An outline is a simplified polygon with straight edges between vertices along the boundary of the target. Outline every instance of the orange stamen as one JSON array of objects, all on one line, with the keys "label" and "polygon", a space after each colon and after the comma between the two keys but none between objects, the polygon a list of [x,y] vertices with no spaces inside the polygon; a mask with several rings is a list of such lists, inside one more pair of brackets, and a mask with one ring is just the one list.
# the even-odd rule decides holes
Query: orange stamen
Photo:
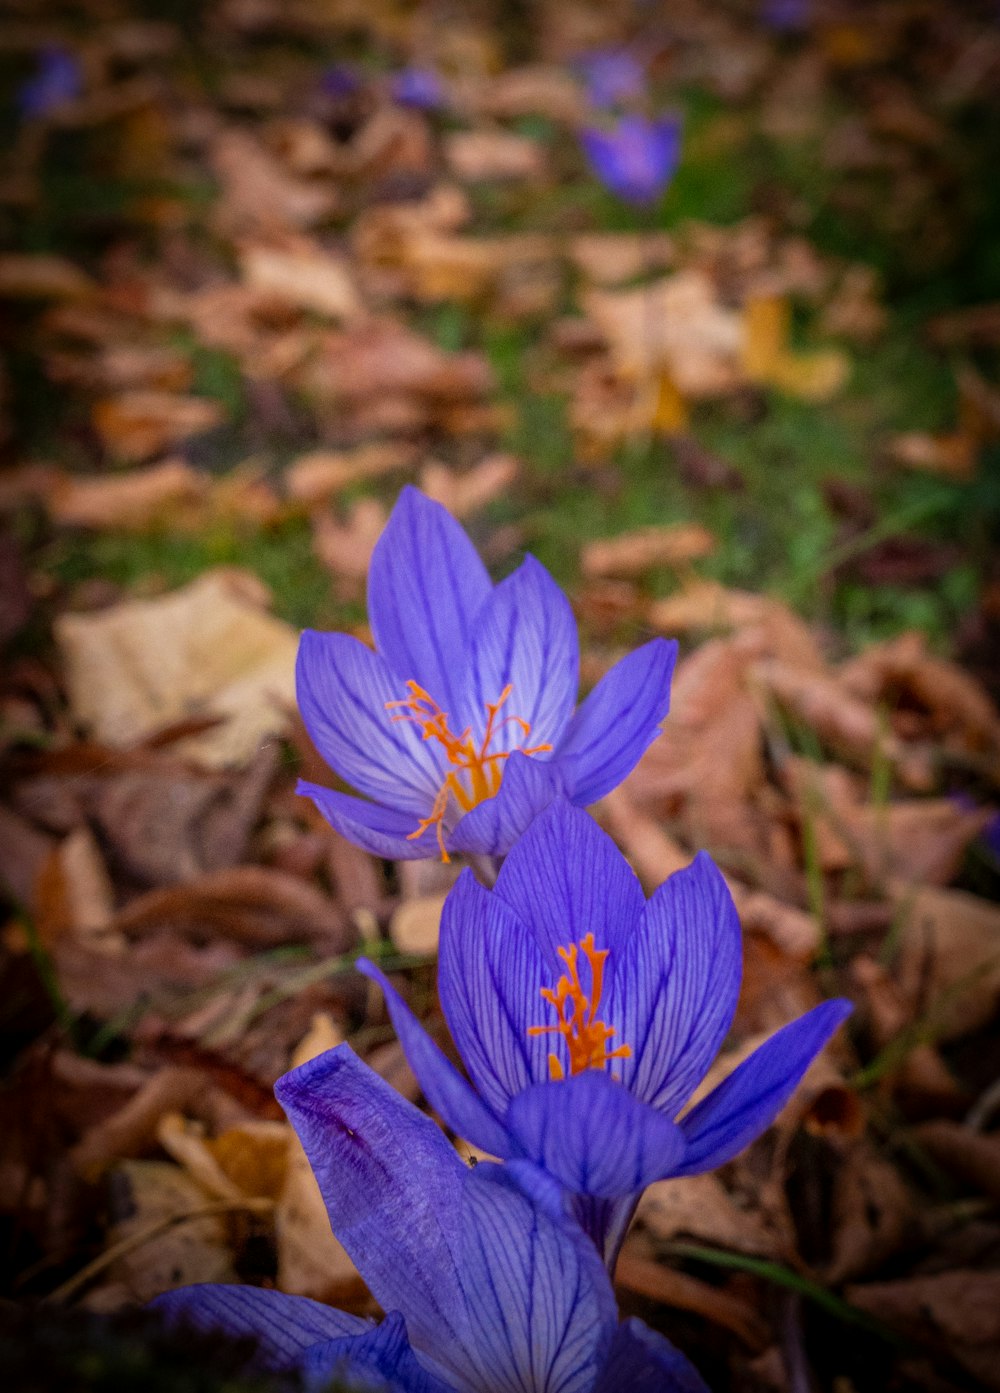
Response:
[{"label": "orange stamen", "polygon": [[[450,862],[445,846],[443,825],[450,799],[454,799],[464,813],[496,794],[502,781],[502,763],[513,751],[490,752],[489,748],[499,729],[509,722],[517,724],[525,741],[530,734],[531,724],[519,716],[509,715],[497,724],[498,713],[510,696],[513,687],[508,683],[495,703],[486,703],[487,719],[483,737],[477,748],[469,726],[458,736],[448,726],[448,713],[442,710],[430,694],[415,681],[409,679],[406,684],[410,694],[408,698],[384,703],[387,710],[400,710],[390,719],[414,723],[420,727],[422,740],[436,740],[441,744],[453,769],[448,772],[437,793],[429,816],[421,820],[407,839],[419,839],[430,827],[435,827],[442,862]],[[552,750],[551,744],[543,743],[529,748],[519,747],[521,754],[530,755]]]},{"label": "orange stamen", "polygon": [[[541,996],[556,1012],[559,1021],[554,1025],[528,1027],[528,1036],[556,1033],[562,1035],[567,1049],[571,1076],[589,1069],[602,1069],[613,1059],[631,1057],[632,1051],[628,1043],[608,1052],[606,1045],[616,1031],[596,1018],[603,990],[604,966],[610,950],[597,950],[593,933],[588,933],[579,945],[575,944],[556,950],[566,966],[568,975],[561,976],[555,989],[541,988]],[[582,949],[590,970],[590,994],[585,993],[580,981],[578,967],[578,948]],[[562,1063],[555,1054],[549,1054],[549,1069],[552,1080],[562,1080],[565,1076]]]}]

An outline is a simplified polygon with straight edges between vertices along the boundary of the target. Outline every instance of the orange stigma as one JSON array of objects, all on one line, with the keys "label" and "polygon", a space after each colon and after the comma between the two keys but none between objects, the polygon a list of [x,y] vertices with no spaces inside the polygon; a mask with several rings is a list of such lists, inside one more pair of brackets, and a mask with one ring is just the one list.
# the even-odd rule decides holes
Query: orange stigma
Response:
[{"label": "orange stigma", "polygon": [[[568,1050],[571,1076],[589,1069],[603,1069],[610,1060],[631,1057],[631,1047],[626,1043],[609,1052],[605,1047],[616,1031],[597,1019],[603,988],[604,966],[610,950],[596,950],[593,933],[588,933],[579,945],[571,944],[569,948],[559,947],[557,951],[566,965],[567,973],[560,977],[555,989],[541,988],[541,995],[557,1012],[558,1024],[528,1027],[528,1036],[557,1033],[562,1035]],[[590,970],[590,996],[585,992],[580,982],[577,963],[579,947],[582,951]],[[550,1075],[554,1081],[565,1077],[562,1064],[556,1054],[549,1054]]]},{"label": "orange stigma", "polygon": [[[486,704],[487,718],[483,737],[477,748],[469,726],[458,736],[448,726],[448,713],[442,710],[428,692],[412,679],[406,682],[409,698],[385,702],[386,710],[401,709],[391,720],[412,722],[420,727],[423,740],[436,740],[441,744],[452,767],[438,790],[430,813],[406,839],[412,840],[421,836],[431,827],[435,827],[442,862],[451,861],[444,843],[443,823],[452,797],[465,813],[497,793],[502,779],[502,764],[513,751],[490,752],[489,748],[499,728],[509,722],[518,726],[525,741],[530,734],[530,723],[518,716],[507,716],[497,724],[498,713],[510,696],[513,687],[508,683],[495,702]],[[521,754],[530,755],[552,750],[551,744],[545,743],[528,748],[519,747]]]}]

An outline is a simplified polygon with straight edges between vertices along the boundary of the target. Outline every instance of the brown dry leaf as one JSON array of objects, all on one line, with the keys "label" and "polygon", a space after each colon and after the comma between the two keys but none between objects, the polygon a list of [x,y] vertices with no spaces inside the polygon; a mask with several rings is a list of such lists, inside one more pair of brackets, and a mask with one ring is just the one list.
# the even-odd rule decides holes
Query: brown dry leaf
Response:
[{"label": "brown dry leaf", "polygon": [[383,477],[384,475],[411,468],[417,460],[417,452],[414,446],[401,442],[378,442],[360,446],[351,451],[337,451],[317,450],[298,457],[289,465],[285,478],[286,487],[290,497],[307,505],[321,503],[354,483]]},{"label": "brown dry leaf", "polygon": [[39,934],[43,941],[51,945],[66,934],[81,945],[101,954],[114,956],[125,948],[120,938],[110,927],[114,912],[114,891],[102,854],[88,827],[78,826],[62,841],[42,868],[36,882],[34,899]]},{"label": "brown dry leaf", "polygon": [[928,653],[925,635],[912,631],[884,643],[874,645],[843,665],[839,672],[840,680],[849,690],[870,701],[884,700],[898,706],[901,693],[924,711],[934,737],[973,751],[1000,751],[1000,713],[982,684],[958,666]]},{"label": "brown dry leaf", "polygon": [[753,678],[761,691],[811,728],[822,742],[847,761],[863,768],[870,768],[876,758],[885,758],[891,762],[900,778],[911,787],[924,789],[932,785],[933,775],[928,759],[918,750],[909,749],[893,735],[885,731],[874,706],[855,697],[838,678],[818,672],[804,672],[780,661],[766,658],[754,665]]},{"label": "brown dry leaf", "polygon": [[[149,1240],[118,1259],[108,1271],[109,1295],[120,1299],[121,1304],[146,1302],[170,1288],[203,1282],[231,1282],[236,1280],[226,1236],[224,1216],[208,1215],[182,1221],[165,1231],[151,1233]],[[127,1161],[115,1168],[111,1190],[113,1221],[108,1231],[108,1246],[136,1238],[173,1216],[197,1213],[208,1201],[204,1190],[175,1165],[156,1161]],[[100,1287],[85,1304],[107,1309]]]},{"label": "brown dry leaf", "polygon": [[544,152],[538,142],[527,137],[498,129],[483,128],[454,132],[445,140],[445,159],[452,174],[463,181],[478,182],[528,179],[539,180],[546,174],[547,164]]},{"label": "brown dry leaf", "polygon": [[936,436],[925,432],[907,432],[895,436],[888,442],[887,451],[892,460],[907,467],[963,481],[971,479],[975,473],[979,456],[979,442],[972,436],[962,432]]},{"label": "brown dry leaf", "polygon": [[355,320],[363,314],[363,304],[346,262],[314,242],[303,238],[295,238],[274,246],[262,245],[249,246],[240,255],[240,265],[244,279],[254,291],[261,292],[284,304],[339,321]]},{"label": "brown dry leaf", "polygon": [[507,69],[486,80],[471,83],[465,95],[465,103],[484,115],[501,120],[513,120],[523,116],[541,115],[555,122],[573,125],[583,118],[587,109],[579,86],[565,68],[543,64],[532,64]]},{"label": "brown dry leaf", "polygon": [[596,286],[611,287],[654,271],[661,271],[673,263],[676,256],[676,245],[666,233],[655,233],[643,235],[632,233],[589,233],[574,238],[569,249],[570,260],[577,270]]},{"label": "brown dry leaf", "polygon": [[161,1119],[166,1115],[186,1109],[205,1089],[205,1077],[199,1070],[168,1066],[152,1076],[114,1113],[86,1130],[68,1155],[75,1170],[86,1179],[93,1181],[110,1165],[124,1157],[139,1156],[154,1145]]},{"label": "brown dry leaf", "polygon": [[6,253],[0,256],[0,299],[78,299],[93,295],[97,289],[94,282],[72,262],[54,255]]},{"label": "brown dry leaf", "polygon": [[854,1305],[924,1344],[932,1342],[961,1364],[966,1371],[988,1388],[1000,1390],[1000,1364],[997,1360],[997,1350],[1000,1346],[1000,1271],[957,1270],[847,1288],[846,1298]]},{"label": "brown dry leaf", "polygon": [[684,398],[712,397],[731,391],[742,382],[743,325],[739,313],[722,305],[712,280],[700,271],[685,270],[638,289],[617,292],[589,290],[580,297],[583,310],[597,325],[608,344],[616,369],[627,381],[647,380],[665,372]]},{"label": "brown dry leaf", "polygon": [[1000,1002],[1000,907],[961,890],[914,887],[899,883],[891,888],[900,923],[897,980],[913,1014],[930,1019],[936,1039],[954,1039],[980,1028],[992,1019]]},{"label": "brown dry leaf", "polygon": [[923,1123],[915,1129],[915,1136],[920,1145],[926,1149],[937,1163],[959,1179],[995,1200],[1000,1202],[1000,1136],[979,1134],[970,1127],[943,1119]]},{"label": "brown dry leaf", "polygon": [[177,743],[178,753],[210,766],[246,763],[265,739],[284,732],[294,700],[294,664],[298,637],[290,627],[266,613],[267,591],[249,572],[220,567],[161,599],[127,601],[92,615],[63,614],[54,624],[74,718],[97,738],[113,748],[127,748],[173,723],[203,715],[224,717],[217,727]]},{"label": "brown dry leaf", "polygon": [[570,418],[580,453],[587,458],[602,457],[626,440],[647,434],[675,435],[688,427],[688,414],[686,405],[670,375],[665,372],[641,382],[622,379],[603,359],[585,364],[577,375],[570,410]]},{"label": "brown dry leaf", "polygon": [[488,456],[470,470],[462,474],[457,474],[446,466],[431,462],[424,466],[420,475],[420,487],[425,494],[444,505],[453,516],[463,519],[485,507],[506,492],[516,480],[520,467],[519,461],[511,454],[495,453]]},{"label": "brown dry leaf", "polygon": [[395,911],[390,922],[390,936],[395,947],[403,954],[430,955],[437,952],[444,895],[432,895],[403,901]]},{"label": "brown dry leaf", "polygon": [[374,548],[386,525],[388,513],[377,499],[363,498],[355,501],[351,506],[345,523],[339,523],[330,513],[320,513],[313,517],[313,549],[320,561],[342,585],[337,586],[341,594],[350,595],[360,588],[367,576]]},{"label": "brown dry leaf", "polygon": [[123,475],[85,477],[63,474],[55,478],[45,501],[51,517],[58,524],[98,529],[142,531],[170,517],[184,505],[195,503],[204,498],[207,492],[207,480],[181,459],[168,459],[144,469],[135,470]]},{"label": "brown dry leaf", "polygon": [[225,420],[225,412],[220,403],[206,398],[178,395],[147,390],[132,390],[96,401],[92,411],[93,425],[105,448],[115,457],[130,461],[141,461],[189,438],[215,428]]},{"label": "brown dry leaf", "polygon": [[747,651],[769,654],[806,671],[823,672],[825,664],[815,639],[804,622],[786,606],[771,597],[728,588],[712,581],[696,581],[687,584],[675,594],[654,603],[648,611],[648,622],[661,633],[672,634],[683,632],[708,633],[714,631],[745,630],[744,639]]},{"label": "brown dry leaf", "polygon": [[765,1348],[770,1339],[770,1334],[764,1321],[749,1303],[691,1276],[671,1270],[643,1253],[642,1246],[633,1239],[627,1242],[619,1256],[615,1271],[615,1283],[672,1309],[691,1311],[734,1334],[753,1351],[758,1352]]},{"label": "brown dry leaf", "polygon": [[332,185],[303,179],[289,172],[269,150],[247,131],[229,128],[217,136],[211,150],[211,165],[222,186],[222,196],[213,208],[211,221],[223,235],[270,235],[309,227],[336,212],[338,197]]},{"label": "brown dry leaf", "polygon": [[859,1141],[841,1157],[835,1171],[831,1218],[832,1252],[824,1273],[825,1280],[832,1284],[859,1277],[881,1265],[901,1248],[915,1217],[914,1203],[895,1167],[879,1155],[865,1141]]},{"label": "brown dry leaf", "polygon": [[607,576],[632,577],[658,567],[687,567],[692,562],[713,554],[717,547],[717,538],[706,529],[696,524],[677,523],[669,526],[641,528],[612,538],[588,543],[583,547],[580,557],[581,571],[588,577]]},{"label": "brown dry leaf", "polygon": [[311,883],[268,866],[245,865],[214,872],[188,884],[151,891],[129,902],[114,919],[114,928],[133,939],[147,938],[166,928],[175,936],[192,935],[196,940],[207,935],[222,935],[257,948],[307,941],[321,944],[327,952],[346,950],[354,935],[332,901]]},{"label": "brown dry leaf", "polygon": [[651,892],[676,871],[689,865],[692,857],[673,837],[652,818],[642,813],[632,801],[623,785],[602,798],[599,808],[601,820],[621,847],[647,892]]},{"label": "brown dry leaf", "polygon": [[757,1213],[739,1207],[715,1174],[704,1174],[656,1182],[647,1188],[640,1201],[636,1217],[656,1239],[667,1241],[683,1236],[733,1251],[768,1258],[780,1257],[781,1250],[779,1240]]}]

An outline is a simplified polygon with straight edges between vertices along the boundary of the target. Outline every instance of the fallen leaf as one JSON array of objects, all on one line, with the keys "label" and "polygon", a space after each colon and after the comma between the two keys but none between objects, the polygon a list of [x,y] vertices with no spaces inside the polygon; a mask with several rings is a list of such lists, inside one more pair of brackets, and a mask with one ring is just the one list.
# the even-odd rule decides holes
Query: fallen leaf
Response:
[{"label": "fallen leaf", "polygon": [[96,287],[93,281],[73,263],[59,256],[44,254],[22,254],[8,252],[0,256],[0,299],[81,299],[94,295]]},{"label": "fallen leaf", "polygon": [[92,413],[93,425],[108,452],[122,460],[141,461],[189,438],[215,428],[225,420],[225,411],[219,402],[205,398],[142,390],[132,390],[96,401]]},{"label": "fallen leaf", "polygon": [[497,129],[455,131],[445,140],[445,158],[450,170],[455,177],[468,182],[484,182],[527,179],[540,180],[546,173],[546,162],[544,152],[536,140]]},{"label": "fallen leaf", "polygon": [[685,1237],[733,1251],[761,1257],[774,1258],[779,1256],[780,1246],[776,1235],[770,1231],[760,1215],[739,1207],[715,1174],[706,1174],[655,1182],[646,1189],[639,1203],[636,1217],[656,1239],[664,1241]]},{"label": "fallen leaf", "polygon": [[667,526],[640,528],[613,538],[590,542],[582,548],[580,558],[581,570],[585,576],[635,576],[659,567],[684,568],[692,562],[713,554],[717,547],[717,538],[698,524],[679,523]]},{"label": "fallen leaf", "polygon": [[432,955],[437,952],[444,895],[433,895],[403,901],[395,911],[390,922],[390,936],[394,945],[401,954]]},{"label": "fallen leaf", "polygon": [[936,1039],[954,1039],[977,1029],[993,1018],[1000,1002],[1000,907],[961,890],[909,886],[899,882],[891,888],[899,919],[899,949],[895,978],[915,1015],[928,1016]]},{"label": "fallen leaf", "polygon": [[295,631],[265,612],[266,592],[256,577],[230,567],[207,572],[192,583],[160,599],[127,601],[92,615],[62,614],[54,624],[74,718],[111,748],[128,748],[172,723],[203,714],[225,717],[221,725],[178,743],[178,753],[210,766],[246,763],[265,739],[285,731],[294,698]]},{"label": "fallen leaf", "polygon": [[206,496],[208,481],[181,459],[169,459],[155,465],[121,475],[86,477],[64,474],[55,479],[45,501],[54,522],[63,525],[112,530],[141,531],[172,516],[182,505],[194,503]]},{"label": "fallen leaf", "polygon": [[278,246],[254,245],[246,248],[240,256],[241,273],[251,287],[291,306],[340,321],[357,320],[363,313],[363,304],[346,263],[312,241],[297,239]]},{"label": "fallen leaf", "polygon": [[464,519],[505,494],[518,477],[520,462],[510,454],[496,453],[488,456],[464,474],[457,474],[446,466],[432,462],[425,465],[420,474],[420,487],[425,494],[444,505],[455,518]]},{"label": "fallen leaf", "polygon": [[352,451],[338,452],[323,450],[313,451],[298,457],[291,463],[285,476],[286,489],[291,497],[308,505],[320,503],[355,483],[378,478],[413,466],[417,458],[416,448],[403,442],[379,442],[361,446]]}]

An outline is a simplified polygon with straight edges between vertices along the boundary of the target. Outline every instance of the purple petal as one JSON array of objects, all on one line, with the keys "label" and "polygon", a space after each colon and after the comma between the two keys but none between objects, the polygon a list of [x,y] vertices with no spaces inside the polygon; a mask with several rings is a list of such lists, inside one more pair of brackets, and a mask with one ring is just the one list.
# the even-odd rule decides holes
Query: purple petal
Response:
[{"label": "purple petal", "polygon": [[[557,746],[575,707],[578,683],[579,653],[576,624],[567,598],[543,566],[529,555],[515,572],[496,587],[480,611],[472,638],[469,673],[469,706],[484,718],[486,704],[494,702],[508,685],[513,689],[499,716],[490,751],[506,751],[548,743]],[[516,717],[528,723],[529,734],[512,717]]]},{"label": "purple petal", "polygon": [[471,541],[460,526],[443,507],[408,485],[401,493],[387,525],[374,550],[369,571],[368,596],[369,621],[379,649],[400,679],[417,681],[453,719],[452,728],[459,732],[469,718],[462,709],[467,654],[476,617],[492,589],[490,578]]},{"label": "purple petal", "polygon": [[565,1195],[568,1210],[602,1255],[607,1271],[613,1274],[620,1249],[625,1238],[638,1205],[639,1195],[631,1194],[614,1199],[607,1199],[581,1194]]},{"label": "purple petal", "polygon": [[306,1298],[249,1286],[200,1284],[180,1288],[163,1294],[150,1303],[150,1308],[161,1314],[170,1325],[186,1325],[201,1331],[221,1330],[234,1337],[252,1337],[258,1341],[259,1349],[254,1362],[272,1369],[290,1369],[300,1365],[304,1351],[316,1343],[361,1334],[371,1328],[369,1322]]},{"label": "purple petal", "polygon": [[510,1393],[544,1389],[549,1393],[590,1393],[597,1369],[606,1361],[616,1323],[616,1308],[610,1282],[595,1249],[573,1222],[522,1191],[523,1178],[506,1169],[482,1162],[469,1176],[463,1196],[462,1269],[467,1284],[470,1337],[463,1360],[452,1363],[460,1387]]},{"label": "purple petal", "polygon": [[645,908],[637,931],[630,936],[620,960],[611,962],[614,973],[609,990],[607,1018],[616,1028],[615,1044],[629,1044],[633,1054],[619,1065],[622,1082],[639,1098],[672,1118],[702,1079],[728,1031],[736,1005],[742,968],[742,939],[737,911],[722,875],[705,853],[699,853],[690,866],[674,874],[656,890]]},{"label": "purple petal", "polygon": [[709,1393],[707,1386],[689,1360],[659,1333],[652,1330],[635,1317],[620,1324],[616,1332],[608,1358],[592,1393],[620,1393],[626,1389],[631,1393]]},{"label": "purple petal", "polygon": [[538,813],[563,791],[561,767],[543,757],[531,757],[515,752],[504,763],[503,779],[498,793],[480,804],[462,817],[446,840],[449,849],[475,854],[499,856],[506,853]]},{"label": "purple petal", "polygon": [[326,819],[342,836],[374,855],[393,860],[424,859],[440,855],[433,828],[411,841],[410,836],[418,827],[418,818],[412,813],[402,812],[344,794],[323,786],[300,780],[296,789],[300,795],[310,797]]},{"label": "purple petal", "polygon": [[492,1111],[502,1117],[512,1096],[528,1086],[549,1078],[550,1036],[528,1036],[529,1027],[547,1024],[552,1013],[540,996],[541,987],[552,985],[552,973],[528,930],[496,893],[487,892],[467,869],[447,897],[442,915],[438,983],[442,1008],[460,1056],[474,1084]]},{"label": "purple petal", "polygon": [[500,871],[494,891],[532,933],[555,977],[542,985],[552,987],[565,969],[556,949],[581,941],[587,933],[593,933],[597,949],[611,948],[613,956],[621,951],[630,933],[637,926],[646,903],[638,880],[616,845],[588,814],[560,797],[541,813],[511,850]]},{"label": "purple petal", "polygon": [[274,1090],[306,1152],[326,1204],[333,1231],[359,1269],[372,1294],[385,1310],[401,1311],[415,1347],[431,1351],[462,1339],[463,1275],[456,1264],[461,1187],[467,1171],[438,1127],[342,1045],[321,1055],[279,1079]]},{"label": "purple petal", "polygon": [[776,1033],[752,1054],[679,1123],[687,1143],[682,1165],[672,1173],[679,1176],[715,1169],[730,1160],[770,1125],[795,1089],[812,1060],[854,1007],[845,999],[833,999],[823,1003]]},{"label": "purple petal", "polygon": [[332,1380],[338,1380],[338,1386],[360,1387],[367,1393],[455,1393],[452,1387],[443,1383],[422,1367],[410,1347],[403,1318],[398,1312],[388,1314],[380,1325],[355,1338],[339,1339],[311,1346],[300,1363],[307,1385],[319,1389],[329,1389]]},{"label": "purple petal", "polygon": [[677,642],[656,638],[621,660],[602,679],[578,709],[556,754],[565,778],[568,796],[578,805],[591,804],[622,782],[659,732],[659,726],[669,711],[671,678],[677,655]]},{"label": "purple petal", "polygon": [[301,639],[296,666],[297,700],[307,729],[321,755],[339,775],[367,796],[395,807],[423,815],[429,811],[444,776],[439,766],[446,762],[436,743],[423,741],[417,726],[405,721],[394,721],[386,703],[407,697],[406,689],[379,655],[351,635],[306,630]]},{"label": "purple petal", "polygon": [[414,1015],[384,974],[369,960],[362,958],[356,964],[359,971],[382,987],[393,1024],[408,1060],[427,1100],[453,1130],[473,1145],[492,1155],[504,1157],[512,1152],[511,1139],[494,1114],[450,1062]]},{"label": "purple petal", "polygon": [[570,1191],[606,1199],[635,1194],[654,1181],[675,1173],[684,1152],[684,1137],[678,1125],[638,1100],[608,1073],[587,1070],[566,1080],[536,1085],[513,1098],[505,1120],[513,1136],[520,1142],[527,1157],[542,1167]]}]

